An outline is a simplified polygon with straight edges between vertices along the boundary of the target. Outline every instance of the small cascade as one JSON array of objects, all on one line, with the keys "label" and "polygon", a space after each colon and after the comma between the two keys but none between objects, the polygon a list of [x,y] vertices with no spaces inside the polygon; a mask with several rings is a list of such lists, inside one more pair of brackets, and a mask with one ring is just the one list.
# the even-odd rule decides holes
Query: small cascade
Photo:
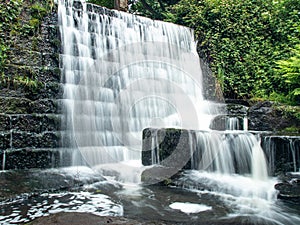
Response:
[{"label": "small cascade", "polygon": [[263,137],[262,144],[263,148],[268,156],[268,168],[271,174],[275,174],[287,172],[300,172],[300,142],[299,137],[295,136],[277,136],[267,136]]},{"label": "small cascade", "polygon": [[[6,170],[7,166],[6,163],[7,165],[7,152],[13,149],[13,133],[14,129],[12,129],[12,118],[9,114],[8,116],[9,120],[9,124],[10,130],[9,128],[7,132],[6,130],[7,137],[9,137],[9,142],[8,146],[9,148],[5,150],[3,150],[2,157],[2,163],[1,168],[3,171]],[[1,134],[3,132],[0,132],[0,136]]]},{"label": "small cascade", "polygon": [[6,158],[6,151],[3,152],[2,163],[2,170],[5,170]]},{"label": "small cascade", "polygon": [[229,117],[228,119],[227,117],[226,124],[226,128],[224,129],[229,130],[240,130],[239,118],[235,117]]},{"label": "small cascade", "polygon": [[[248,132],[238,131],[225,131],[227,132],[213,131],[175,130],[168,129],[150,129],[145,131],[144,136],[143,154],[145,157],[143,160],[143,164],[159,164],[167,166],[171,166],[164,163],[169,162],[169,158],[173,158],[177,153],[186,148],[190,150],[190,155],[185,159],[183,158],[183,154],[180,154],[182,158],[180,162],[191,166],[186,169],[193,169],[201,171],[213,172],[230,175],[231,174],[251,175],[254,179],[261,180],[267,180],[268,176],[266,160],[264,152],[260,144],[260,136]],[[147,131],[151,131],[151,136],[146,137],[145,133],[150,133]],[[147,161],[147,154],[152,158]],[[151,154],[147,153],[151,148]],[[168,139],[172,137],[172,142]]]},{"label": "small cascade", "polygon": [[[202,79],[200,65],[192,30],[186,27],[135,16],[124,12],[113,11],[94,5],[85,3],[85,1],[60,0],[58,9],[60,30],[63,50],[60,56],[60,65],[63,76],[64,96],[64,110],[67,132],[63,140],[63,146],[74,149],[73,156],[82,156],[85,162],[91,166],[132,160],[137,161],[141,160],[142,130],[147,127],[182,127],[190,129],[208,129],[211,118],[212,107],[210,102],[204,100],[202,96]],[[73,157],[72,164],[76,164],[83,161],[77,157]]]},{"label": "small cascade", "polygon": [[227,131],[225,132],[196,132],[196,149],[194,150],[193,161],[197,162],[192,165],[193,169],[212,172],[216,172],[222,174],[240,174],[242,175],[251,174],[252,178],[256,180],[268,180],[268,171],[265,154],[260,144],[260,137],[251,133],[239,131],[231,132]]},{"label": "small cascade", "polygon": [[243,119],[243,129],[244,131],[248,131],[248,119],[249,118],[245,117]]}]

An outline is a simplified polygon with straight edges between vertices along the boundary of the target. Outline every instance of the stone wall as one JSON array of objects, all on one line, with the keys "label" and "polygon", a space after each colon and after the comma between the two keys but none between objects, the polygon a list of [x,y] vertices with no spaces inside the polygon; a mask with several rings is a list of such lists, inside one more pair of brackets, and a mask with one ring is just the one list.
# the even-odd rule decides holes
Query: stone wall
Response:
[{"label": "stone wall", "polygon": [[[220,115],[215,117],[211,124],[210,128],[214,130],[226,130],[226,123],[229,118],[236,118],[239,122],[239,130],[264,131],[269,131],[275,133],[279,133],[282,135],[294,135],[299,136],[300,132],[300,106],[290,106],[277,103],[270,101],[263,101],[253,102],[245,100],[240,100],[226,99],[226,103],[224,106],[226,113]],[[247,122],[247,124],[243,123]]]},{"label": "stone wall", "polygon": [[8,37],[5,43],[9,46],[0,84],[0,169],[30,168],[37,167],[50,167],[58,165],[60,140],[60,123],[61,119],[60,110],[60,101],[62,93],[60,85],[60,79],[59,59],[60,45],[57,12],[56,5],[44,15],[39,24],[28,33],[22,33],[29,23],[33,10],[31,1],[23,1],[22,10],[18,20],[22,22],[22,27],[17,30],[10,31],[5,34]]},{"label": "stone wall", "polygon": [[277,175],[281,175],[287,172],[300,172],[300,136],[267,136],[262,136],[262,146],[267,156],[268,162],[268,168],[271,174]]}]

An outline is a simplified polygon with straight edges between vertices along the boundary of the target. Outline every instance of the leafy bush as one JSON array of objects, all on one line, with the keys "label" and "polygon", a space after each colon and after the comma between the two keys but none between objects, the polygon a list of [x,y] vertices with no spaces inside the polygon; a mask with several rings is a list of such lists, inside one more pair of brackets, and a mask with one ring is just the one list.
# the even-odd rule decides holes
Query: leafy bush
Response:
[{"label": "leafy bush", "polygon": [[[164,20],[187,26],[194,29],[198,43],[198,51],[201,57],[208,61],[213,72],[220,82],[224,92],[225,97],[230,98],[270,98],[271,96],[289,96],[290,92],[297,93],[294,88],[292,91],[286,81],[286,77],[277,75],[277,62],[291,57],[292,52],[291,50],[296,44],[300,44],[300,31],[297,29],[300,25],[300,0],[281,0],[277,1],[269,0],[200,0],[182,0],[174,4],[170,4],[163,9],[157,10]],[[132,7],[132,10],[140,14],[148,15],[152,12],[146,9],[142,10],[136,6],[140,6],[143,1],[139,1],[134,4],[136,8]],[[154,10],[157,5],[157,1],[153,1],[153,5],[148,2]],[[152,15],[153,19],[157,15]]]},{"label": "leafy bush", "polygon": [[289,97],[296,102],[300,103],[300,45],[296,45],[295,49],[293,49],[293,53],[295,54],[286,60],[283,60],[277,61],[278,69],[277,68],[278,76],[282,76],[281,77],[280,79],[284,79],[285,82],[289,91]]},{"label": "leafy bush", "polygon": [[112,9],[114,8],[114,0],[88,0],[87,2],[95,4],[106,7]]}]

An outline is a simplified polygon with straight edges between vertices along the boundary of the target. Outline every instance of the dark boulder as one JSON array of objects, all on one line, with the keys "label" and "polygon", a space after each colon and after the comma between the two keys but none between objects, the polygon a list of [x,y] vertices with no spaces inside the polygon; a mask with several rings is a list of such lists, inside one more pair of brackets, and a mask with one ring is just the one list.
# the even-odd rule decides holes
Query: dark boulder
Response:
[{"label": "dark boulder", "polygon": [[282,182],[275,185],[275,189],[279,191],[278,198],[292,201],[296,203],[300,204],[300,173],[289,173],[284,177]]},{"label": "dark boulder", "polygon": [[287,107],[282,106],[270,101],[262,101],[264,102],[259,102],[249,108],[248,112],[249,124],[249,130],[260,131],[280,131],[286,128],[291,127],[300,127],[300,122],[299,118],[297,118],[295,113],[294,113]]}]

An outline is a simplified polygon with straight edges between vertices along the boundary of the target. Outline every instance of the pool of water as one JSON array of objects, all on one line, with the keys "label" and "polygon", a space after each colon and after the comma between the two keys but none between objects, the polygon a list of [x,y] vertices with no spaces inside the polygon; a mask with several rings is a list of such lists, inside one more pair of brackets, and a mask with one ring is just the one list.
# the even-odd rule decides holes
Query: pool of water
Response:
[{"label": "pool of water", "polygon": [[142,221],[161,221],[171,224],[273,224],[296,225],[300,224],[300,204],[287,202],[276,199],[276,191],[272,188],[276,179],[271,179],[265,182],[254,181],[246,176],[224,176],[196,171],[187,171],[181,177],[174,180],[170,186],[158,185],[147,185],[117,182],[113,176],[100,176],[98,172],[86,167],[73,167],[60,169],[38,170],[0,171],[0,224],[20,224],[30,222],[37,218],[61,212],[86,212],[101,216],[121,216]]}]

